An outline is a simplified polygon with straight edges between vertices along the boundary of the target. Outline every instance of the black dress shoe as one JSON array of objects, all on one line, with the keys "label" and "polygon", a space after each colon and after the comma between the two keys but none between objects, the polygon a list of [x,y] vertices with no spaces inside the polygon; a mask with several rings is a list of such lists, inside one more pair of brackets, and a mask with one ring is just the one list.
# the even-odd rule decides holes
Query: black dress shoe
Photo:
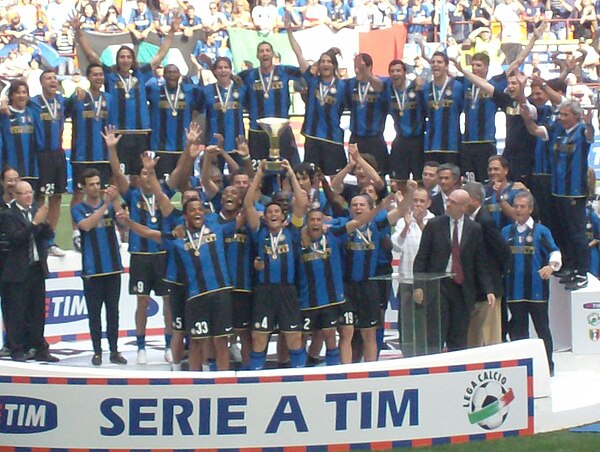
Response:
[{"label": "black dress shoe", "polygon": [[102,355],[101,353],[98,353],[94,354],[91,361],[94,366],[100,366],[102,363]]},{"label": "black dress shoe", "polygon": [[60,361],[58,358],[50,354],[49,351],[45,350],[46,351],[39,351],[34,354],[33,359],[34,360],[40,362],[55,363]]},{"label": "black dress shoe", "polygon": [[117,352],[111,352],[110,357],[110,362],[116,364],[124,365],[127,364],[127,360],[123,357],[121,353]]},{"label": "black dress shoe", "polygon": [[11,355],[11,360],[17,362],[26,362],[27,360],[27,358],[24,353],[17,353]]}]

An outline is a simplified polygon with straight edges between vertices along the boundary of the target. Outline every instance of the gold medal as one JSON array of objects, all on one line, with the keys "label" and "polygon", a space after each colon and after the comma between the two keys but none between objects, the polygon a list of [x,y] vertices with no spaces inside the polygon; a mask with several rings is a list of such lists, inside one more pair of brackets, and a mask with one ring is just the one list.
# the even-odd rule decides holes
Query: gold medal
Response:
[{"label": "gold medal", "polygon": [[439,105],[435,104],[437,105],[434,105],[434,109],[437,110],[439,110],[440,106],[439,108]]},{"label": "gold medal", "polygon": [[264,98],[267,99],[269,98],[269,93],[265,92],[264,94]]},{"label": "gold medal", "polygon": [[226,105],[222,105],[221,108],[222,112],[225,113],[226,113],[227,109],[227,106]]},{"label": "gold medal", "polygon": [[129,93],[125,93],[124,97],[127,99],[131,98],[130,97],[130,94]]},{"label": "gold medal", "polygon": [[157,217],[153,216],[151,218],[151,222],[153,223],[157,223],[158,220]]},{"label": "gold medal", "polygon": [[271,255],[272,259],[277,260],[278,256],[277,253],[274,253]]},{"label": "gold medal", "polygon": [[199,250],[195,250],[197,251],[194,251],[194,256],[198,257],[200,255],[200,251]]},{"label": "gold medal", "polygon": [[404,114],[404,111],[402,110],[399,111],[399,115],[401,118]]},{"label": "gold medal", "polygon": [[177,117],[178,116],[178,112],[176,111],[172,111],[172,115],[173,117]]}]

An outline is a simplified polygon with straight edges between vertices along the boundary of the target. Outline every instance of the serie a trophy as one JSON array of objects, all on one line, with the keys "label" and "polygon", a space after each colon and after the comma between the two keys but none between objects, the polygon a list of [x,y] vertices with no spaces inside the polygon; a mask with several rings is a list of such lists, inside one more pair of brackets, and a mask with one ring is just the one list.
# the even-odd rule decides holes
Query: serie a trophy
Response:
[{"label": "serie a trophy", "polygon": [[269,137],[269,142],[270,146],[268,159],[265,166],[265,172],[268,174],[281,174],[285,172],[282,167],[282,161],[280,158],[280,154],[279,143],[280,137],[285,129],[289,126],[290,121],[288,119],[273,117],[261,118],[257,121],[261,128],[266,132]]}]

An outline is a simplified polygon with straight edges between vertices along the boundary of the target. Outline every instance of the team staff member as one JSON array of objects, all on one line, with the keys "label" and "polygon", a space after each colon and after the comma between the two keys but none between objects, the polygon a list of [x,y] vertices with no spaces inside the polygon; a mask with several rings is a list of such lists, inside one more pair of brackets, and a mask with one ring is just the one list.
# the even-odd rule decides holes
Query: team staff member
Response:
[{"label": "team staff member", "polygon": [[588,281],[587,276],[590,258],[586,235],[586,202],[589,191],[588,184],[588,155],[591,143],[594,139],[594,131],[592,123],[592,109],[584,114],[580,104],[574,100],[566,100],[559,106],[559,120],[554,127],[537,126],[529,113],[522,105],[523,117],[528,130],[531,134],[551,143],[551,181],[555,219],[556,239],[564,255],[564,265],[571,272],[566,288],[572,290],[585,287]]},{"label": "team staff member", "polygon": [[458,164],[459,160],[459,151],[461,139],[460,134],[460,115],[463,110],[464,103],[463,94],[463,86],[460,81],[449,76],[448,71],[449,60],[446,54],[438,51],[434,53],[431,59],[431,65],[433,80],[425,85],[424,92],[427,108],[427,118],[424,149],[426,158],[440,162]]},{"label": "team staff member", "polygon": [[[120,162],[124,165],[124,173],[138,175],[141,169],[140,155],[149,149],[149,138],[148,134],[151,125],[146,93],[146,84],[153,76],[153,71],[158,67],[171,45],[174,34],[178,29],[181,20],[177,15],[173,20],[169,32],[162,42],[158,51],[148,64],[140,66],[136,58],[134,50],[124,45],[116,53],[116,64],[112,67],[103,65],[106,92],[111,95],[112,101],[109,105],[116,119],[117,130],[124,136],[119,145],[118,153]],[[90,63],[102,64],[99,57],[92,48],[87,37],[82,31],[79,19],[75,15],[70,22],[75,32],[75,37]]]},{"label": "team staff member", "polygon": [[[231,288],[224,251],[223,227],[216,221],[210,221],[206,218],[204,209],[200,200],[190,199],[183,205],[185,224],[182,233],[183,238],[178,238],[172,233],[163,233],[132,221],[125,212],[119,217],[140,236],[160,243],[163,247],[176,254],[180,274],[186,290],[185,319],[186,330],[191,339],[189,354],[189,369],[193,371],[201,370],[203,359],[203,347],[206,340],[211,340],[214,345],[218,370],[229,370],[228,338],[233,332],[232,319]],[[163,212],[166,217],[171,213],[167,210]]]},{"label": "team staff member", "polygon": [[346,104],[350,111],[350,128],[351,134],[349,142],[357,145],[361,152],[373,155],[377,162],[379,173],[383,175],[387,174],[389,157],[387,147],[383,135],[387,113],[387,105],[383,82],[372,73],[373,63],[372,57],[364,52],[355,56],[354,65],[356,77],[346,80]]},{"label": "team staff member", "polygon": [[[238,74],[244,82],[246,89],[244,102],[250,118],[248,141],[251,158],[256,160],[265,159],[269,154],[269,137],[258,125],[257,120],[266,117],[289,118],[290,99],[289,82],[298,80],[302,76],[299,68],[293,66],[273,64],[274,52],[272,45],[264,40],[257,45],[257,58],[259,62],[259,67],[243,71]],[[294,136],[291,128],[286,128],[280,138],[281,157],[290,161],[294,165],[300,162]]]},{"label": "team staff member", "polygon": [[[61,195],[67,191],[67,177],[66,158],[62,145],[65,116],[65,100],[58,92],[58,81],[56,72],[52,69],[45,69],[40,76],[40,80],[42,88],[42,93],[32,99],[33,110],[35,114],[34,119],[37,155],[39,170],[39,176],[38,195],[48,197],[48,221],[52,229],[56,231],[60,214]],[[65,252],[56,245],[53,238],[49,248],[49,254],[60,257],[65,256]]]},{"label": "team staff member", "polygon": [[0,217],[0,235],[5,235],[8,246],[5,256],[4,269],[1,276],[4,290],[3,294],[6,315],[5,324],[11,349],[11,358],[16,361],[23,361],[27,359],[25,355],[30,349],[34,350],[33,360],[58,363],[59,359],[50,354],[48,344],[44,337],[45,315],[45,280],[48,275],[47,258],[47,247],[54,234],[47,221],[48,208],[45,204],[40,206],[33,202],[33,189],[27,181],[19,181],[15,189],[15,201],[10,209],[4,209]]},{"label": "team staff member", "polygon": [[116,212],[121,210],[118,200],[118,190],[113,186],[108,186],[105,191],[106,197],[102,196],[101,174],[97,169],[89,168],[81,175],[81,184],[85,199],[71,208],[72,219],[82,233],[82,275],[91,337],[94,350],[91,364],[98,366],[102,364],[102,351],[101,342],[102,332],[101,309],[105,306],[107,322],[107,335],[110,351],[110,363],[126,364],[127,360],[118,352],[119,304],[122,268],[120,250],[115,228]]},{"label": "team staff member", "polygon": [[489,211],[496,226],[501,229],[508,224],[512,223],[515,219],[514,209],[512,205],[515,195],[526,188],[521,182],[512,182],[508,180],[509,167],[508,162],[503,156],[497,155],[493,155],[488,160],[488,176],[489,182],[485,187],[485,208]]},{"label": "team staff member", "polygon": [[35,113],[29,103],[29,89],[27,83],[22,80],[13,80],[10,85],[8,91],[8,104],[0,112],[0,127],[1,135],[0,142],[2,168],[12,167],[19,172],[21,180],[27,181],[37,192],[39,175],[36,154],[36,143],[34,125]]},{"label": "team staff member", "polygon": [[337,77],[338,64],[336,56],[336,50],[331,49],[321,55],[316,65],[317,72],[315,74],[303,55],[300,47],[294,37],[292,30],[288,28],[287,32],[292,49],[296,55],[303,77],[307,84],[306,109],[301,133],[306,137],[304,163],[313,163],[322,170],[325,175],[335,175],[346,165],[347,161],[343,146],[344,138],[344,133],[340,125],[340,121],[345,105],[345,81]]},{"label": "team staff member", "polygon": [[511,315],[509,331],[511,340],[525,339],[529,337],[529,316],[530,314],[537,334],[544,342],[551,374],[555,371],[552,356],[553,347],[551,332],[549,326],[548,308],[549,290],[548,280],[554,272],[560,270],[562,263],[561,254],[557,247],[549,230],[543,224],[535,223],[531,216],[534,206],[533,196],[528,192],[522,192],[516,195],[514,202],[516,217],[516,222],[503,228],[502,232],[503,236],[510,246],[512,254],[509,270],[505,278],[506,288],[506,295]]},{"label": "team staff member", "polygon": [[423,96],[422,81],[418,78],[411,82],[406,79],[406,64],[400,60],[392,60],[388,65],[389,78],[386,83],[386,93],[389,113],[393,120],[396,136],[392,144],[389,162],[390,175],[394,179],[407,180],[412,172],[414,178],[418,178],[423,173],[424,161],[423,145],[425,122],[425,100]]},{"label": "team staff member", "polygon": [[146,86],[147,96],[149,104],[151,129],[150,136],[150,150],[154,151],[160,158],[156,168],[156,172],[159,180],[163,180],[173,172],[186,144],[186,131],[190,126],[194,114],[202,110],[202,98],[199,87],[182,77],[178,67],[172,63],[164,67],[164,83],[152,81]]},{"label": "team staff member", "polygon": [[283,165],[294,191],[293,212],[290,224],[286,226],[284,211],[281,205],[273,202],[266,205],[262,221],[254,205],[254,201],[263,179],[265,162],[263,159],[245,198],[244,205],[247,223],[252,233],[256,256],[254,260],[255,280],[254,293],[254,304],[252,318],[252,349],[249,368],[257,370],[264,367],[269,337],[278,326],[285,339],[290,355],[292,367],[304,367],[306,359],[306,352],[303,346],[301,332],[302,320],[296,286],[300,231],[308,202],[306,195],[301,188],[288,161],[284,160]]},{"label": "team staff member", "polygon": [[[102,132],[107,125],[115,123],[114,118],[109,116],[110,111],[109,106],[112,100],[109,94],[101,91],[104,84],[104,73],[101,65],[95,64],[89,64],[86,70],[86,76],[90,83],[89,91],[79,90],[70,97],[66,104],[66,112],[72,119],[72,150],[70,159],[73,172],[73,181],[82,181],[82,174],[88,169],[92,168],[97,169],[100,174],[100,181],[102,188],[107,185],[111,176],[108,154],[105,143],[102,137]],[[74,247],[77,251],[81,250],[81,240],[79,228],[73,223],[73,239]],[[71,199],[71,208],[81,202],[83,198],[82,192],[76,186]]]},{"label": "team staff member", "polygon": [[[130,276],[129,293],[137,296],[136,323],[136,337],[138,349],[137,364],[146,364],[145,337],[149,296],[152,290],[158,295],[163,297],[163,314],[165,318],[165,340],[166,344],[165,357],[167,361],[171,361],[171,353],[169,348],[171,336],[171,310],[169,306],[168,293],[163,281],[166,258],[165,250],[161,249],[156,242],[139,236],[134,230],[129,232],[129,251],[132,255],[130,267]],[[130,187],[126,177],[120,170],[120,162],[117,155],[117,145],[123,135],[116,136],[115,127],[109,126],[103,136],[107,145],[112,173],[117,187],[127,204],[132,219],[157,231],[161,231],[163,215],[158,207],[157,197],[152,188],[152,174],[142,167],[137,187]],[[182,155],[176,168],[168,179],[161,187],[171,198],[174,194],[174,189],[183,178],[183,168],[190,168],[197,154],[192,154],[192,148],[201,133],[197,125],[193,123],[188,133],[187,149]]]}]

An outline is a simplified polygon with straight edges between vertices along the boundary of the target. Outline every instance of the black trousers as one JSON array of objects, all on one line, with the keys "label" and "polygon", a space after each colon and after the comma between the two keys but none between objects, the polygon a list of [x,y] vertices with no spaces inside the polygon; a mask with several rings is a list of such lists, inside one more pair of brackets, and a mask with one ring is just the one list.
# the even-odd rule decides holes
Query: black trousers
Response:
[{"label": "black trousers", "polygon": [[45,317],[45,279],[40,262],[28,267],[25,281],[15,283],[11,282],[4,283],[3,300],[8,343],[10,344],[12,356],[17,356],[32,348],[38,351],[48,350],[49,346],[44,337]]},{"label": "black trousers", "polygon": [[476,181],[483,183],[488,179],[487,170],[489,157],[496,154],[496,147],[494,143],[489,142],[483,143],[462,143],[460,151],[460,167],[467,180],[471,182]]},{"label": "black trousers", "polygon": [[446,337],[446,343],[448,351],[462,350],[467,348],[467,341],[468,329],[470,318],[470,310],[467,306],[461,285],[456,284],[453,279],[447,278],[440,282],[442,337]]},{"label": "black trousers", "polygon": [[101,353],[102,349],[101,346],[102,328],[101,313],[102,305],[105,304],[107,331],[107,335],[109,346],[111,352],[117,352],[117,345],[119,325],[119,302],[121,286],[121,274],[113,274],[88,278],[84,278],[83,282],[84,286],[84,291],[88,313],[89,325],[94,351],[94,353]]},{"label": "black trousers", "polygon": [[566,268],[577,270],[579,274],[586,274],[589,269],[590,253],[586,236],[586,198],[566,198],[554,196],[552,201],[554,217],[552,234],[563,256],[563,264]]},{"label": "black trousers", "polygon": [[553,344],[549,323],[548,306],[547,302],[536,303],[534,302],[515,302],[508,303],[511,315],[509,328],[511,340],[529,339],[529,316],[530,314],[538,337],[543,340],[545,347],[550,370],[553,370],[554,365],[552,360]]},{"label": "black trousers", "polygon": [[534,217],[550,229],[553,233],[555,232],[554,219],[555,215],[553,211],[552,201],[553,197],[551,193],[551,175],[532,175],[530,178],[530,187],[531,193],[534,197],[535,201],[534,210]]}]

